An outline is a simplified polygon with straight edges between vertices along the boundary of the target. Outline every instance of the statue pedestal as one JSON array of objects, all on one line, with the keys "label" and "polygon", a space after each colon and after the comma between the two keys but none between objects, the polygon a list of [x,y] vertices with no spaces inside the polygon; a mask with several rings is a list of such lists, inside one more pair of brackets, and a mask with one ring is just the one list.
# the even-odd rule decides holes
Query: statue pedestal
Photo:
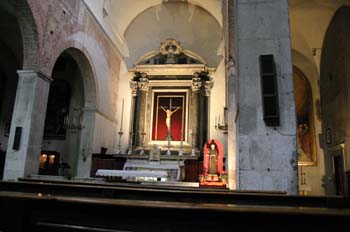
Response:
[{"label": "statue pedestal", "polygon": [[226,176],[227,175],[220,175],[222,176],[217,175],[210,174],[206,175],[199,175],[199,186],[202,187],[212,187],[225,188],[227,187]]}]

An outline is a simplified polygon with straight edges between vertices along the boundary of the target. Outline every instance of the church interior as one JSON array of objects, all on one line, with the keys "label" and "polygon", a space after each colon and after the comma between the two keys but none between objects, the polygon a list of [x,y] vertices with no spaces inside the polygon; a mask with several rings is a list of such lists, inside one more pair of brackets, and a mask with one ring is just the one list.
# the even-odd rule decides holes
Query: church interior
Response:
[{"label": "church interior", "polygon": [[[295,229],[300,224],[315,225],[307,228],[323,231],[326,221],[333,225],[350,225],[350,80],[350,0],[141,0],[7,0],[0,2],[0,182],[0,219],[1,231],[22,231],[28,228],[38,231],[138,231],[148,227],[150,231],[194,230],[211,231],[230,228],[233,216],[238,226],[256,229],[261,225],[273,224],[276,218]],[[107,213],[95,214],[106,209],[126,212],[117,222]],[[185,221],[193,217],[191,222],[180,225],[169,219],[174,217]],[[155,228],[155,214],[162,216]],[[221,217],[222,223],[215,224],[215,217]],[[78,213],[84,209],[87,213],[84,218]],[[276,223],[271,229],[279,229]]]}]

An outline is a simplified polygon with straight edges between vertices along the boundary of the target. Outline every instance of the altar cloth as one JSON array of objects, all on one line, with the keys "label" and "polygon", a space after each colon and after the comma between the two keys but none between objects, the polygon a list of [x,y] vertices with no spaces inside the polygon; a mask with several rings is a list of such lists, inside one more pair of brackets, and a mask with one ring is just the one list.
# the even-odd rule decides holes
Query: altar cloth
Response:
[{"label": "altar cloth", "polygon": [[180,180],[181,171],[178,162],[174,163],[169,163],[161,162],[163,163],[157,162],[152,162],[141,160],[136,160],[128,159],[125,164],[122,170],[126,170],[135,171],[138,169],[144,169],[141,171],[148,171],[165,172],[167,173],[168,181],[172,176],[171,171],[175,171],[174,175],[175,174],[174,178],[178,181]]},{"label": "altar cloth", "polygon": [[96,173],[96,176],[118,177],[122,177],[124,179],[128,177],[149,177],[158,178],[167,177],[168,175],[169,174],[165,171],[157,171],[147,170],[143,171],[139,170],[112,170],[102,169],[98,169]]}]

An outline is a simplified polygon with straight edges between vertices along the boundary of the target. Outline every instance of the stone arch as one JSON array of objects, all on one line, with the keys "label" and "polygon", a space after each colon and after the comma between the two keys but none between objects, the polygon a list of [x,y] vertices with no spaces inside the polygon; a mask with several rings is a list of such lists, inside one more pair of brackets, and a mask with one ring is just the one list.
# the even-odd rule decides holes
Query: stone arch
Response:
[{"label": "stone arch", "polygon": [[316,64],[308,55],[309,54],[304,54],[301,52],[293,48],[292,51],[293,65],[302,71],[310,83],[312,89],[313,95],[314,100],[319,98],[319,90],[317,84],[318,86],[319,75]]},{"label": "stone arch", "polygon": [[[1,1],[0,6],[0,19],[3,23],[0,27],[2,35],[0,39],[0,79],[2,79],[0,89],[0,150],[8,150],[7,146],[9,139],[9,134],[15,103],[18,81],[17,69],[18,70],[24,69],[23,60],[24,53],[23,49],[29,49],[25,42],[28,33],[24,32],[22,28],[30,27],[29,24],[31,24],[30,20],[26,21],[20,19],[26,11],[29,16],[32,13],[25,1],[17,1]],[[32,49],[34,54],[37,50],[37,45]],[[35,31],[33,35],[37,36]],[[0,173],[2,168],[0,167]]]},{"label": "stone arch", "polygon": [[39,70],[39,63],[38,59],[39,49],[39,44],[37,28],[32,12],[27,0],[16,0],[15,3],[16,11],[16,15],[20,28],[22,37],[23,45],[23,65],[22,70]]},{"label": "stone arch", "polygon": [[311,84],[309,80],[302,70],[297,67],[298,66],[293,66],[295,94],[295,100],[297,120],[298,132],[298,161],[299,165],[317,165],[317,158],[315,126],[314,109],[313,100],[313,96]]},{"label": "stone arch", "polygon": [[[59,175],[70,177],[83,174],[80,170],[88,164],[87,157],[90,152],[94,137],[95,117],[94,117],[97,107],[97,99],[95,79],[95,73],[89,57],[85,50],[69,46],[62,50],[55,60],[51,73],[53,80],[52,85],[59,80],[64,80],[68,82],[71,90],[71,98],[67,99],[68,104],[54,104],[57,105],[62,105],[63,109],[55,107],[47,107],[51,109],[46,115],[52,115],[46,121],[47,124],[46,137],[44,133],[43,151],[43,155],[50,151],[60,155],[60,162],[68,164],[71,169],[67,171],[59,170]],[[59,135],[56,129],[52,130],[52,128],[61,128]],[[58,96],[55,94],[50,94],[50,96]],[[88,175],[85,170],[83,175]],[[56,114],[52,112],[59,112]]]},{"label": "stone arch", "polygon": [[90,108],[97,108],[97,90],[95,78],[95,74],[92,67],[93,67],[85,53],[84,53],[80,50],[76,48],[68,48],[66,51],[75,59],[81,72],[82,77],[83,79],[84,89],[85,103],[85,107]]},{"label": "stone arch", "polygon": [[[299,49],[297,50],[293,48],[292,50],[293,62],[293,66],[300,70],[298,73],[302,72],[307,79],[311,88],[312,94],[313,118],[309,117],[314,120],[314,133],[315,135],[313,144],[315,149],[316,155],[315,160],[318,162],[312,162],[317,165],[310,165],[312,164],[311,162],[305,163],[299,163],[299,169],[298,167],[299,177],[299,188],[300,194],[305,194],[305,191],[310,191],[309,187],[305,188],[305,186],[310,186],[312,192],[309,194],[324,194],[324,190],[322,186],[322,177],[324,174],[324,159],[323,150],[321,149],[319,136],[318,136],[321,132],[321,116],[320,101],[319,78],[319,74],[317,66],[314,58],[304,51],[309,51],[309,49],[305,50]],[[307,180],[307,185],[305,185],[305,180]],[[296,73],[294,68],[294,74]],[[310,164],[307,166],[304,164]]]},{"label": "stone arch", "polygon": [[98,89],[95,71],[91,58],[89,54],[84,47],[76,43],[75,46],[71,46],[72,44],[68,43],[64,49],[63,48],[54,61],[56,61],[61,54],[65,52],[72,56],[72,57],[76,62],[81,73],[83,81],[84,89],[84,107],[91,109],[98,109]]}]

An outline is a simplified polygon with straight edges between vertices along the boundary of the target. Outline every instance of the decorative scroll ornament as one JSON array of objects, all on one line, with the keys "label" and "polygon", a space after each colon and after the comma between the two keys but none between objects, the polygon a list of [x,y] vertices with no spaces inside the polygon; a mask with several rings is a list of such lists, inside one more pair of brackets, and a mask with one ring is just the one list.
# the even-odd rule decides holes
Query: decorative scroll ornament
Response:
[{"label": "decorative scroll ornament", "polygon": [[130,84],[131,92],[132,96],[136,96],[137,95],[138,85],[137,81],[130,81],[129,84]]},{"label": "decorative scroll ornament", "polygon": [[176,64],[176,61],[175,56],[180,54],[183,50],[181,46],[181,43],[174,39],[167,39],[166,41],[161,43],[160,49],[160,53],[167,56],[166,62],[164,63],[169,64]]},{"label": "decorative scroll ornament", "polygon": [[149,89],[149,80],[146,73],[141,73],[141,76],[138,83],[138,88],[142,91],[148,91]]},{"label": "decorative scroll ornament", "polygon": [[200,76],[199,78],[199,73],[194,73],[194,77],[192,79],[192,91],[195,92],[200,91],[202,85],[201,80]]}]

